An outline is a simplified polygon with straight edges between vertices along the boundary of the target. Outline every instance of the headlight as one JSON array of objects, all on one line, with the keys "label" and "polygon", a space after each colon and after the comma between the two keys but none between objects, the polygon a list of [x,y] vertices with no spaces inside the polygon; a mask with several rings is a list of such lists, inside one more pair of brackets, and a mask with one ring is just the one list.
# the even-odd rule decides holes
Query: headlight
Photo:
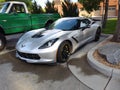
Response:
[{"label": "headlight", "polygon": [[38,48],[41,49],[42,49],[50,47],[59,39],[57,38],[55,39],[50,40],[44,44],[40,47]]}]

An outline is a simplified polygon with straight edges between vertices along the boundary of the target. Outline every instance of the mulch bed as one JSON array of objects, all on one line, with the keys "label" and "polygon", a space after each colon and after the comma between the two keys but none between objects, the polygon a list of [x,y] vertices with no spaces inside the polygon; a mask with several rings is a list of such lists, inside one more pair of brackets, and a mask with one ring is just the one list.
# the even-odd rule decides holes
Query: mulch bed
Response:
[{"label": "mulch bed", "polygon": [[[100,55],[97,49],[96,49],[93,55],[96,60],[105,65],[113,68],[120,69],[120,63],[116,65],[117,64],[113,65],[115,64],[109,64],[111,63],[107,62],[106,58]],[[117,43],[115,42],[111,42],[111,40],[108,40],[100,44],[100,46],[107,44],[113,43]],[[120,44],[119,42],[118,44]]]}]

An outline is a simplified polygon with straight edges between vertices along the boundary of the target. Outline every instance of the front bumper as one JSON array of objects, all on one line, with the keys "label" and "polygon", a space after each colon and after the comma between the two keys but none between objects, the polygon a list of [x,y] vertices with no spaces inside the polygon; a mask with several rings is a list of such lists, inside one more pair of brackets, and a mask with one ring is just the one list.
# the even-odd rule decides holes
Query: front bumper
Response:
[{"label": "front bumper", "polygon": [[[28,50],[28,52],[24,52],[17,50],[16,53],[16,57],[20,59],[29,63],[56,63],[57,60],[56,59],[57,50],[55,49],[51,49],[53,50],[39,50],[39,52],[38,51],[34,51],[39,53],[34,53],[32,51],[30,54]],[[22,53],[22,54],[21,55],[21,53]]]}]

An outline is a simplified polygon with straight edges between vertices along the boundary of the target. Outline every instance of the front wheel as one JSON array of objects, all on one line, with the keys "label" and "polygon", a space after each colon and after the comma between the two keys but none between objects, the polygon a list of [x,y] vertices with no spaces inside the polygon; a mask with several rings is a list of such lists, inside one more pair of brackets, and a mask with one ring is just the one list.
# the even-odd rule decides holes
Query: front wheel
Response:
[{"label": "front wheel", "polygon": [[4,35],[0,33],[0,50],[1,52],[4,48],[6,44],[6,39]]},{"label": "front wheel", "polygon": [[95,38],[94,41],[98,41],[100,38],[101,33],[101,29],[99,27],[96,32]]},{"label": "front wheel", "polygon": [[68,60],[71,53],[72,48],[70,43],[67,41],[63,41],[65,42],[62,42],[58,49],[57,56],[57,61],[61,63],[63,63],[67,61]]}]

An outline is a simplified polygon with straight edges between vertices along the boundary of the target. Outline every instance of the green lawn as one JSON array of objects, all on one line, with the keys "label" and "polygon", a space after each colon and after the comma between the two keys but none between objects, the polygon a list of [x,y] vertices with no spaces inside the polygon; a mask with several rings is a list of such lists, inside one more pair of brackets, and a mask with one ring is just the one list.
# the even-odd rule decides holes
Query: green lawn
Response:
[{"label": "green lawn", "polygon": [[106,28],[102,30],[102,33],[109,34],[113,34],[115,32],[116,28],[116,26],[117,18],[110,18],[112,19],[108,19],[106,26]]}]

